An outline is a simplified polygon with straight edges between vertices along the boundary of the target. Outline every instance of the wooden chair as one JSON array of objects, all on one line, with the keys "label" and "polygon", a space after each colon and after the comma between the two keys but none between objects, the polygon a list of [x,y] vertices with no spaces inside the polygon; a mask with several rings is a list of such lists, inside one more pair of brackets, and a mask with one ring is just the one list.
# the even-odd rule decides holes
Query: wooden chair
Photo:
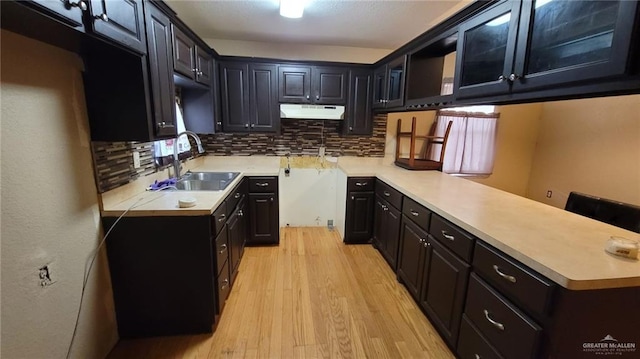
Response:
[{"label": "wooden chair", "polygon": [[[401,126],[402,120],[398,118],[397,128],[395,164],[400,167],[412,170],[435,170],[442,171],[444,157],[447,143],[453,121],[449,121],[445,132],[444,136],[434,136],[437,122],[433,123],[428,135],[424,136],[416,134],[416,117],[412,117],[412,127],[411,132],[401,132]],[[410,137],[410,149],[409,158],[400,158],[401,139]],[[428,159],[428,151],[436,144],[442,145],[439,161]],[[418,139],[427,141],[424,151],[421,158],[416,158],[416,151],[415,146]]]}]

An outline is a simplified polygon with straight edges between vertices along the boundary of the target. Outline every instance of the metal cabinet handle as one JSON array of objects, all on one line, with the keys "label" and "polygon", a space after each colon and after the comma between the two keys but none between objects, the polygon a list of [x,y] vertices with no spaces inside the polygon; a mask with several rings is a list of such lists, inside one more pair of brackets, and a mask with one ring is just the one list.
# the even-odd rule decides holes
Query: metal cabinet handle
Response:
[{"label": "metal cabinet handle", "polygon": [[381,206],[384,211],[388,211],[388,207],[385,205],[381,205]]},{"label": "metal cabinet handle", "polygon": [[516,283],[516,279],[514,276],[508,275],[500,271],[499,266],[494,264],[493,267],[494,271],[501,277],[508,281],[513,282],[511,283]]},{"label": "metal cabinet handle", "polygon": [[241,210],[238,211],[238,216],[241,217],[245,216],[244,215],[243,211]]},{"label": "metal cabinet handle", "polygon": [[237,199],[241,197],[241,193],[236,193],[234,196],[235,199]]},{"label": "metal cabinet handle", "polygon": [[508,80],[512,82],[519,78],[520,78],[520,76],[516,74],[512,73],[511,75],[510,73]]},{"label": "metal cabinet handle", "polygon": [[502,331],[504,331],[505,328],[503,324],[496,321],[491,318],[490,318],[488,310],[484,309],[484,313],[485,317],[487,320],[488,321],[498,329]]},{"label": "metal cabinet handle", "polygon": [[349,128],[349,131],[353,131],[353,127],[351,125]]},{"label": "metal cabinet handle", "polygon": [[309,100],[310,98],[310,96],[308,95],[306,95],[306,99]]},{"label": "metal cabinet handle", "polygon": [[225,244],[223,244],[219,247],[222,249],[218,252],[221,254],[223,254],[227,249],[227,245]]},{"label": "metal cabinet handle", "polygon": [[106,13],[103,13],[99,15],[94,15],[93,18],[97,20],[101,20],[108,23],[109,19]]},{"label": "metal cabinet handle", "polygon": [[369,183],[365,182],[356,182],[355,185],[361,187],[365,186]]},{"label": "metal cabinet handle", "polygon": [[225,220],[226,216],[225,214],[221,214],[219,220],[218,218],[218,222],[221,222]]},{"label": "metal cabinet handle", "polygon": [[351,196],[351,200],[355,200],[355,197],[353,196]]},{"label": "metal cabinet handle", "polygon": [[447,231],[443,230],[441,230],[441,232],[444,237],[445,238],[451,241],[454,241],[455,239],[456,238],[452,235],[449,235]]},{"label": "metal cabinet handle", "polygon": [[249,124],[245,124],[244,126],[245,128],[249,128]]},{"label": "metal cabinet handle", "polygon": [[316,95],[316,100],[319,100],[320,98],[320,96],[318,95]]},{"label": "metal cabinet handle", "polygon": [[72,7],[77,7],[81,9],[82,11],[86,11],[88,9],[87,5],[88,4],[84,1],[81,0],[76,2],[68,1],[67,0],[67,4]]},{"label": "metal cabinet handle", "polygon": [[500,75],[497,80],[501,82],[503,82],[507,80],[507,79],[504,75]]},{"label": "metal cabinet handle", "polygon": [[386,191],[383,191],[383,193],[385,197],[389,197],[390,195],[390,193]]},{"label": "metal cabinet handle", "polygon": [[221,123],[223,122],[219,121],[218,120],[217,125],[221,126],[223,124]]},{"label": "metal cabinet handle", "polygon": [[414,211],[415,210],[410,209],[410,213],[414,216],[416,217],[419,216],[419,213]]},{"label": "metal cabinet handle", "polygon": [[476,354],[474,354],[474,358],[477,359],[482,359],[480,355]]},{"label": "metal cabinet handle", "polygon": [[421,244],[426,242],[426,239],[420,238],[419,239],[419,243],[421,243]]},{"label": "metal cabinet handle", "polygon": [[427,248],[431,246],[431,245],[432,244],[427,241],[426,241],[423,243],[425,248]]},{"label": "metal cabinet handle", "polygon": [[223,282],[224,283],[221,287],[221,289],[226,289],[224,288],[228,287],[229,281],[228,279],[224,279]]},{"label": "metal cabinet handle", "polygon": [[251,124],[250,127],[253,128],[255,127],[255,124]]},{"label": "metal cabinet handle", "polygon": [[196,73],[197,76],[202,76],[203,74],[203,72],[199,70],[197,70]]},{"label": "metal cabinet handle", "polygon": [[161,122],[156,125],[160,128],[164,128],[166,126],[166,122]]},{"label": "metal cabinet handle", "polygon": [[270,199],[271,202],[274,202],[274,198],[272,196]]},{"label": "metal cabinet handle", "polygon": [[266,187],[270,184],[267,182],[263,183],[256,183],[256,186],[262,187]]}]

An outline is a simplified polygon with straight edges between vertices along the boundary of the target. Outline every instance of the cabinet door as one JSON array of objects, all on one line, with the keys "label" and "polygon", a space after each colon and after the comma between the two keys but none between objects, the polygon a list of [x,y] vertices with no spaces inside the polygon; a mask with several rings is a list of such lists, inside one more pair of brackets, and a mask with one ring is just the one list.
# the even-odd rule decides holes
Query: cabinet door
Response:
[{"label": "cabinet door", "polygon": [[199,46],[196,46],[195,54],[196,68],[196,82],[206,85],[211,85],[213,77],[213,59],[211,55]]},{"label": "cabinet door", "polygon": [[245,132],[249,131],[249,117],[247,113],[249,101],[249,85],[247,76],[248,72],[248,65],[235,63],[222,63],[220,72],[221,80],[222,119],[223,123],[223,128],[225,132]]},{"label": "cabinet door", "polygon": [[348,134],[361,135],[369,135],[372,133],[373,121],[371,110],[371,104],[372,76],[370,72],[365,70],[352,70],[350,82],[350,98],[348,104],[346,124],[344,133]]},{"label": "cabinet door", "polygon": [[173,61],[173,67],[175,71],[191,79],[195,78],[196,69],[195,58],[195,44],[193,40],[178,28],[174,25],[172,25]]},{"label": "cabinet door", "polygon": [[30,2],[35,5],[38,9],[43,9],[47,14],[64,23],[79,30],[84,30],[84,25],[82,20],[83,16],[83,11],[87,9],[86,1],[78,0],[69,0],[65,1],[53,0],[31,0]]},{"label": "cabinet door", "polygon": [[276,65],[260,64],[249,64],[249,70],[250,102],[249,111],[250,125],[251,131],[274,132],[279,130],[280,118],[280,112],[278,103],[277,86],[276,82],[277,80]]},{"label": "cabinet door", "polygon": [[92,31],[97,34],[108,39],[116,42],[136,52],[143,54],[147,54],[147,48],[144,23],[144,19],[143,4],[141,0],[90,0],[91,14],[90,18]]},{"label": "cabinet door", "polygon": [[389,63],[387,67],[387,100],[385,104],[386,108],[395,107],[400,107],[404,105],[405,84],[407,56],[406,55]]},{"label": "cabinet door", "polygon": [[174,100],[175,94],[173,75],[173,68],[171,50],[171,24],[167,16],[154,6],[148,3],[146,14],[146,20],[148,40],[148,56],[153,107],[154,111],[154,119],[156,127],[156,138],[176,136],[175,115],[175,104]]},{"label": "cabinet door", "polygon": [[236,270],[239,263],[240,253],[240,240],[241,234],[239,210],[235,210],[232,214],[227,222],[228,243],[230,248],[229,257],[229,269],[231,273],[231,283],[233,283],[235,279]]},{"label": "cabinet door", "polygon": [[374,221],[373,234],[372,238],[374,244],[384,257],[386,250],[386,240],[385,233],[387,226],[386,222],[387,218],[385,210],[385,205],[383,199],[382,201],[377,195],[375,201],[374,217]]},{"label": "cabinet door", "polygon": [[249,198],[250,235],[248,242],[255,244],[277,244],[279,241],[278,204],[277,193],[250,193]]},{"label": "cabinet door", "polygon": [[347,197],[346,212],[345,237],[344,240],[347,243],[367,243],[372,239],[373,223],[374,201],[374,192],[349,192]]},{"label": "cabinet door", "polygon": [[394,270],[397,268],[397,262],[399,245],[399,241],[401,225],[401,212],[392,206],[387,206],[388,210],[386,212],[386,225],[385,232],[387,261]]},{"label": "cabinet door", "polygon": [[451,346],[455,347],[458,336],[470,269],[470,265],[460,259],[435,240],[430,237],[426,243],[431,249],[430,260],[425,263],[424,275],[419,303],[428,314],[433,324],[439,328],[445,339]]},{"label": "cabinet door", "polygon": [[279,101],[282,103],[311,103],[311,99],[310,94],[311,90],[311,67],[295,66],[280,66],[278,71]]},{"label": "cabinet door", "polygon": [[523,3],[514,74],[517,76],[513,84],[513,90],[523,90],[607,77],[624,74],[627,69],[628,58],[631,45],[634,19],[638,5],[638,1],[557,1],[537,0]]},{"label": "cabinet door", "polygon": [[483,13],[460,26],[457,48],[455,86],[454,92],[457,98],[492,95],[510,91],[509,77],[512,72],[516,40],[519,13],[521,1],[507,1],[490,10]]},{"label": "cabinet door", "polygon": [[372,108],[384,108],[386,103],[387,95],[387,69],[386,65],[375,70],[373,76],[373,95]]},{"label": "cabinet door", "polygon": [[402,218],[402,226],[400,238],[400,250],[398,258],[397,275],[399,280],[404,283],[407,289],[417,302],[419,297],[424,269],[424,263],[430,259],[428,257],[430,253],[424,245],[427,240],[427,234],[409,219],[405,215]]},{"label": "cabinet door", "polygon": [[314,67],[312,70],[312,90],[313,102],[317,104],[326,104],[341,105],[346,103],[349,77],[349,71],[343,68],[325,67]]}]

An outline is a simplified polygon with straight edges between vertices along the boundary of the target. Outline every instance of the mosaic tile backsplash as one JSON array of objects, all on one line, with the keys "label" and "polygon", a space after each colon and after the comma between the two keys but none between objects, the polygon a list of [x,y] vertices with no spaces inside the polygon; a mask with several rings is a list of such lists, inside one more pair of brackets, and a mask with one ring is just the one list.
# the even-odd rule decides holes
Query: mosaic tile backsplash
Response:
[{"label": "mosaic tile backsplash", "polygon": [[[343,123],[337,120],[281,120],[281,133],[277,134],[260,133],[240,134],[223,133],[201,136],[207,155],[263,155],[284,156],[288,154],[292,156],[316,156],[319,148],[324,143],[326,156],[347,156],[384,157],[387,115],[374,116],[373,131],[372,136],[345,136],[341,134]],[[157,172],[156,160],[153,156],[153,142],[92,142],[92,146],[96,184],[100,193],[122,186],[142,176]],[[139,151],[141,164],[140,168],[134,168],[133,155],[135,151]]]}]

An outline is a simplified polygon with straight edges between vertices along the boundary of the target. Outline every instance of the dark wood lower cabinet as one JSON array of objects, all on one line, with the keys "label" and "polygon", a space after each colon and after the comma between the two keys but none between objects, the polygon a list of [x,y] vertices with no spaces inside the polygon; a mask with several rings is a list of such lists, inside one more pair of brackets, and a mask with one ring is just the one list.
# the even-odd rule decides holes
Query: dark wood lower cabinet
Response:
[{"label": "dark wood lower cabinet", "polygon": [[229,237],[229,244],[231,249],[229,258],[230,262],[231,282],[234,283],[237,274],[240,261],[243,252],[246,239],[246,218],[244,213],[245,209],[245,201],[242,200],[227,222],[227,229]]},{"label": "dark wood lower cabinet", "polygon": [[440,332],[443,337],[452,347],[456,346],[465,299],[468,280],[471,266],[457,257],[431,236],[427,240],[427,246],[430,250],[429,260],[424,265],[424,275],[419,303],[426,312],[431,321]]},{"label": "dark wood lower cabinet", "polygon": [[400,239],[400,250],[398,259],[397,274],[398,280],[402,282],[416,301],[419,301],[425,264],[429,259],[431,255],[431,247],[425,246],[427,239],[427,233],[404,215],[402,217],[402,225]]},{"label": "dark wood lower cabinet", "polygon": [[345,234],[344,243],[370,243],[373,232],[374,192],[369,191],[363,192],[350,192],[347,194],[346,213]]},{"label": "dark wood lower cabinet", "polygon": [[374,243],[392,269],[396,269],[397,263],[398,247],[401,224],[401,212],[379,196],[376,196],[376,200],[374,214],[374,224],[373,239]]},{"label": "dark wood lower cabinet", "polygon": [[247,241],[248,244],[279,244],[279,218],[278,213],[279,207],[277,193],[249,193],[249,237]]}]

